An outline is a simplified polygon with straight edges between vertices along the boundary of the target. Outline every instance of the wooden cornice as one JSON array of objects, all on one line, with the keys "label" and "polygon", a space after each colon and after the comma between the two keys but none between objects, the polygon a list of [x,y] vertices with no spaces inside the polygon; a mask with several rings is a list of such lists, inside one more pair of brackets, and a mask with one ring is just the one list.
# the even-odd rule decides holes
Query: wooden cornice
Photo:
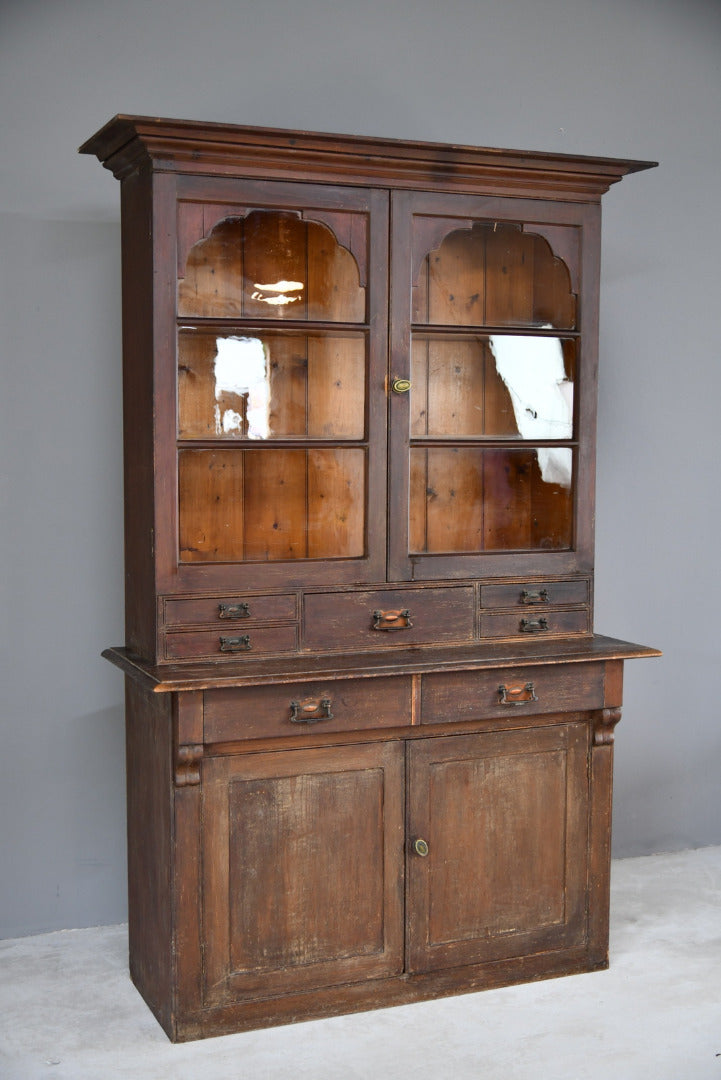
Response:
[{"label": "wooden cornice", "polygon": [[611,185],[630,173],[655,167],[655,162],[510,150],[331,134],[123,115],[118,115],[79,148],[81,153],[94,154],[119,180],[146,164],[156,171],[309,181],[344,184],[422,188],[432,183],[433,187],[475,194],[596,202]]}]

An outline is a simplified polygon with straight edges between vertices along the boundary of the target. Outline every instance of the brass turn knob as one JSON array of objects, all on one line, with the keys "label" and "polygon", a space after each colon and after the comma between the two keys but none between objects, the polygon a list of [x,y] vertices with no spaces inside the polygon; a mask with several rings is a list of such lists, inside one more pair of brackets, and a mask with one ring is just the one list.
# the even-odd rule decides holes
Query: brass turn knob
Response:
[{"label": "brass turn knob", "polygon": [[400,394],[407,393],[411,388],[411,384],[410,380],[397,378],[392,381],[391,387],[394,393]]},{"label": "brass turn knob", "polygon": [[416,854],[421,857],[427,857],[429,853],[429,846],[426,840],[418,837],[413,843],[413,849]]}]

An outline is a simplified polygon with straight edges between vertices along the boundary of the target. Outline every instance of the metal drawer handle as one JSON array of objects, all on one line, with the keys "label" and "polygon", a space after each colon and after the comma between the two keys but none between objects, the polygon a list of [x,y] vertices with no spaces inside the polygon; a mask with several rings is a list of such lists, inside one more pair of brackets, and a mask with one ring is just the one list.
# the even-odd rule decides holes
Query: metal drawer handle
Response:
[{"label": "metal drawer handle", "polygon": [[419,856],[423,858],[427,857],[429,854],[429,846],[427,841],[422,838],[417,838],[412,845],[413,851]]},{"label": "metal drawer handle", "polygon": [[293,723],[300,723],[313,724],[322,720],[330,720],[334,718],[331,709],[331,699],[327,698],[323,698],[318,702],[314,702],[303,704],[297,701],[291,701],[290,706],[290,721]]},{"label": "metal drawer handle", "polygon": [[521,592],[521,603],[529,605],[543,603],[548,603],[550,599],[548,591],[545,587],[539,590],[531,590],[523,589]]},{"label": "metal drawer handle", "polygon": [[234,604],[219,603],[218,617],[222,619],[228,619],[232,620],[249,618],[251,614],[248,603],[242,602]]},{"label": "metal drawer handle", "polygon": [[391,610],[387,611],[377,610],[373,610],[373,620],[372,629],[380,631],[398,631],[413,627],[409,609],[402,610]]},{"label": "metal drawer handle", "polygon": [[526,704],[530,702],[536,702],[539,700],[535,693],[534,682],[529,682],[524,685],[508,686],[502,684],[498,686],[499,699],[499,703],[503,705],[514,706]]},{"label": "metal drawer handle", "polygon": [[533,633],[548,631],[549,629],[548,623],[546,617],[541,617],[537,619],[520,619],[520,632]]},{"label": "metal drawer handle", "polygon": [[250,635],[243,635],[235,637],[220,637],[220,652],[232,653],[252,650]]}]

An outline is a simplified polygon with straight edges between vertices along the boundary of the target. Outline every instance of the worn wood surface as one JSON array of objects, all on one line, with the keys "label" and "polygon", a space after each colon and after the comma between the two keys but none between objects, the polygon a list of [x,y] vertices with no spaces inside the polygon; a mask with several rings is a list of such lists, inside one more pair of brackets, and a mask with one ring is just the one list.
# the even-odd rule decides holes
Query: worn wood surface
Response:
[{"label": "worn wood surface", "polygon": [[85,144],[122,182],[127,644],[103,654],[126,673],[131,973],[170,1038],[189,1039],[606,966],[613,739],[621,715],[623,663],[657,651],[592,634],[595,441],[601,193],[645,162],[485,149],[118,116]]}]

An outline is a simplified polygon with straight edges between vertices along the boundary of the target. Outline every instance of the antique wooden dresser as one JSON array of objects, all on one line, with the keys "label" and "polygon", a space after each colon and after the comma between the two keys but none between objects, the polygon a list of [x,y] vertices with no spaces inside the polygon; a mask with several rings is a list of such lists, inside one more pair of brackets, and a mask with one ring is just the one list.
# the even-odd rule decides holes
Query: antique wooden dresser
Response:
[{"label": "antique wooden dresser", "polygon": [[605,967],[608,961],[608,905],[613,729],[621,714],[623,661],[657,651],[593,634],[594,463],[601,196],[612,183],[653,163],[417,143],[118,116],[84,145],[121,181],[125,456],[126,645],[105,653],[126,675],[130,962],[133,980],[171,1039],[182,1040]]}]

